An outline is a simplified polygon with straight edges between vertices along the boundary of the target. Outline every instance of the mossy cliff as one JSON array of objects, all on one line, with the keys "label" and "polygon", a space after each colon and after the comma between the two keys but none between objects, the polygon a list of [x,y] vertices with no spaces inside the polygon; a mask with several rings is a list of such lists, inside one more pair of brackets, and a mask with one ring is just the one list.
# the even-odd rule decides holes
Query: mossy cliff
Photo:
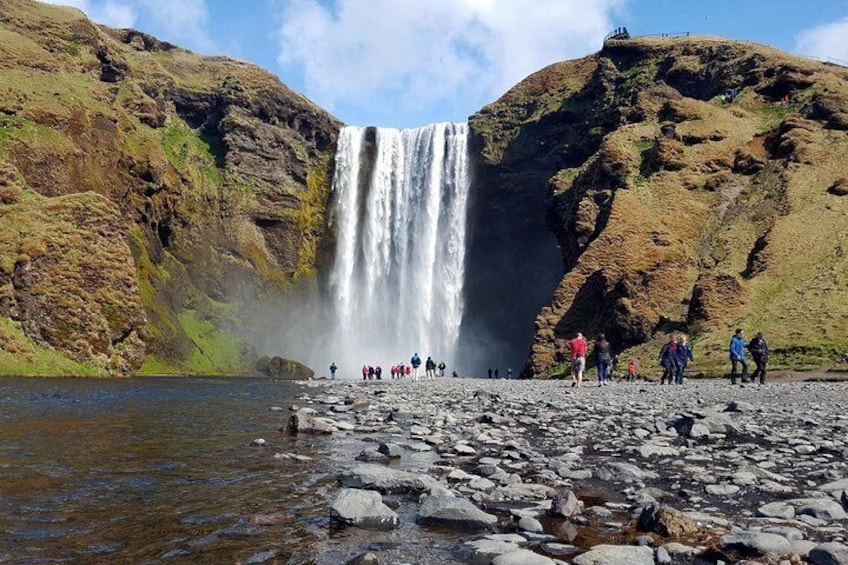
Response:
[{"label": "mossy cliff", "polygon": [[[490,296],[532,288],[532,300],[547,302],[535,320],[513,319],[522,342],[533,341],[524,376],[557,374],[565,368],[567,340],[578,330],[591,337],[603,331],[627,358],[638,357],[648,368],[667,332],[685,332],[693,336],[699,370],[718,373],[726,362],[726,345],[733,327],[765,332],[773,351],[773,366],[816,367],[838,364],[848,350],[848,198],[844,197],[848,167],[848,69],[798,58],[761,45],[713,38],[691,37],[611,41],[597,55],[553,65],[534,74],[470,119],[477,159],[476,240],[499,242],[496,274],[472,250],[471,272],[482,269],[483,276],[470,280],[472,292]],[[473,298],[467,315],[488,317],[487,327],[499,328],[498,306],[474,308]],[[732,87],[740,90],[732,103],[721,102],[720,95]],[[535,257],[554,254],[560,257],[541,266]],[[541,225],[552,231],[558,250],[541,230]]]},{"label": "mossy cliff", "polygon": [[77,10],[22,0],[0,0],[0,167],[6,180],[0,188],[0,212],[3,234],[0,246],[0,373],[128,374],[135,372],[239,372],[250,370],[257,353],[238,337],[256,297],[303,292],[302,300],[314,299],[316,269],[320,260],[338,121],[254,65],[226,58],[201,56],[132,30],[115,30],[93,24]]}]

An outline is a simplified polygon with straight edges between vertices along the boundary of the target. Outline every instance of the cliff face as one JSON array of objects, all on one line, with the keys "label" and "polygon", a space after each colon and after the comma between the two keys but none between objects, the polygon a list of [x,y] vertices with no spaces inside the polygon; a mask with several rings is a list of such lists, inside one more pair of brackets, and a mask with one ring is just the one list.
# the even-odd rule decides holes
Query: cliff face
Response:
[{"label": "cliff face", "polygon": [[[558,264],[525,265],[526,260],[544,253],[532,246],[551,246],[540,236],[528,239],[520,229],[505,271],[551,274],[564,267],[565,274],[535,320],[535,334],[524,376],[553,374],[564,368],[567,340],[578,330],[592,337],[603,330],[616,348],[645,361],[656,357],[656,349],[667,332],[688,332],[694,339],[699,367],[710,372],[725,362],[726,342],[734,326],[767,334],[776,366],[818,366],[838,361],[848,349],[848,263],[844,248],[848,235],[845,152],[848,147],[848,70],[794,57],[764,46],[709,38],[641,39],[611,42],[597,56],[553,65],[531,76],[471,119],[485,199],[513,193],[515,204],[489,219],[495,225],[546,223],[557,239],[560,257]],[[737,87],[740,94],[730,103],[720,101],[721,93]],[[510,281],[513,293],[524,285],[520,276]]]},{"label": "cliff face", "polygon": [[[22,0],[0,0],[0,165],[10,178],[19,179],[0,203],[2,221],[14,217],[17,227],[45,221],[46,242],[39,257],[27,260],[21,246],[26,237],[0,240],[0,300],[7,296],[7,307],[0,307],[0,338],[35,351],[45,348],[68,361],[68,372],[134,372],[145,359],[143,370],[151,372],[234,372],[248,369],[256,354],[239,339],[241,320],[250,316],[249,304],[263,295],[300,293],[300,300],[314,299],[316,269],[320,260],[338,121],[254,65],[224,58],[200,56],[136,31],[114,30],[92,24],[79,11]],[[21,288],[12,284],[23,271],[44,290],[42,303],[53,293],[75,295],[77,312],[102,312],[91,324],[111,328],[96,339],[83,333],[75,344],[52,336],[73,327],[46,328],[56,320],[25,306]],[[69,271],[89,272],[86,259],[108,255],[97,276],[63,277]],[[117,321],[104,312],[119,304],[126,308],[126,320]],[[95,289],[117,284],[123,291],[104,298]],[[116,354],[113,350],[129,338],[132,353]],[[67,249],[79,250],[75,236],[82,238],[84,253],[66,254]],[[48,264],[59,273],[59,280],[45,273]],[[32,372],[51,371],[32,361]],[[125,280],[126,271],[134,272],[134,280]]]}]

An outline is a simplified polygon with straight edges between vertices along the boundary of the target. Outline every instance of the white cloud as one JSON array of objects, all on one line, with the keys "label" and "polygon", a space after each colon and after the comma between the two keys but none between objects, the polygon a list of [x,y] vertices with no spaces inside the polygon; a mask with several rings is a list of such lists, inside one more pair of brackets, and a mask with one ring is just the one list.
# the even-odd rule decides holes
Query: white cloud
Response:
[{"label": "white cloud", "polygon": [[144,31],[185,47],[203,52],[215,50],[215,44],[209,32],[209,11],[205,0],[42,0],[49,3],[76,7],[84,12],[90,19],[113,27],[124,28],[143,25]]},{"label": "white cloud", "polygon": [[813,56],[826,59],[830,58],[844,60],[848,60],[848,43],[845,39],[848,35],[848,16],[838,21],[822,25],[804,31],[796,38],[796,50],[799,54]]},{"label": "white cloud", "polygon": [[466,108],[469,113],[477,109],[481,103],[492,100],[527,75],[550,63],[597,50],[604,35],[613,27],[611,16],[626,0],[535,0],[531,3],[521,0],[429,0],[416,2],[391,0],[337,0],[330,6],[317,0],[286,0],[280,3],[282,21],[279,32],[280,52],[278,58],[284,77],[302,75],[308,97],[331,109],[339,105],[370,107],[390,105],[402,112],[414,112],[436,107]]}]

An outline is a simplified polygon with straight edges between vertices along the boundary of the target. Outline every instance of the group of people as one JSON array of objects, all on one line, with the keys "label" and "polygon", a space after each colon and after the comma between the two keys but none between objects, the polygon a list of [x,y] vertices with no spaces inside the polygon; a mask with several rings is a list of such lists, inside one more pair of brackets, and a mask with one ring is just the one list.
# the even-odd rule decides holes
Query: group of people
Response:
[{"label": "group of people", "polygon": [[[490,366],[487,371],[488,378],[491,379],[493,378],[498,379],[500,378],[500,373],[499,368],[495,367],[494,371]],[[512,368],[507,368],[506,379],[512,379]]]},{"label": "group of people", "polygon": [[[761,331],[749,342],[745,341],[743,329],[737,329],[730,341],[729,354],[732,367],[730,376],[731,384],[736,384],[737,378],[743,383],[754,382],[759,378],[760,385],[766,383],[766,367],[769,355],[769,349]],[[663,370],[659,384],[673,384],[682,385],[684,381],[684,373],[689,363],[695,360],[694,352],[688,344],[686,335],[671,335],[659,352],[658,360]],[[611,346],[604,334],[599,333],[593,345],[593,358],[598,374],[598,386],[603,386],[612,382],[612,374],[617,371],[619,360],[618,356],[611,353]],[[589,344],[582,334],[578,332],[568,343],[572,382],[571,387],[582,387]],[[637,362],[634,358],[628,363],[626,380],[629,382],[637,380]],[[757,366],[749,381],[747,353]],[[488,373],[491,379],[491,368]]]},{"label": "group of people", "polygon": [[[408,364],[402,362],[390,367],[390,374],[392,379],[410,378],[417,381],[419,378],[419,369],[422,364],[422,360],[417,352],[411,358]],[[424,363],[425,369],[425,378],[432,379],[436,377],[436,371],[438,370],[441,377],[445,377],[445,371],[447,366],[444,361],[437,363],[429,355]],[[380,365],[374,366],[365,363],[361,369],[362,380],[382,380],[383,369]],[[334,361],[329,367],[331,379],[335,379],[338,368]],[[458,376],[455,371],[453,376]]]}]

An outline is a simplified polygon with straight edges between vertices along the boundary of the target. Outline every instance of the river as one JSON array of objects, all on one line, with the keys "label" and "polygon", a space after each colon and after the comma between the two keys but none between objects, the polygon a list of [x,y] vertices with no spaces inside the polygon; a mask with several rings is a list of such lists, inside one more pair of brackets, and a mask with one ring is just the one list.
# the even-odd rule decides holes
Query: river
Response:
[{"label": "river", "polygon": [[[281,432],[291,403],[304,392],[303,385],[270,379],[185,377],[118,380],[68,379],[0,379],[0,563],[152,563],[159,562],[234,563],[238,562],[323,563],[319,555],[330,534],[326,497],[335,490],[335,462],[346,448],[344,438],[297,438]],[[314,458],[304,462],[274,458],[274,453],[292,453]],[[267,447],[251,447],[255,438],[267,439]],[[273,405],[287,411],[271,411]]]}]

